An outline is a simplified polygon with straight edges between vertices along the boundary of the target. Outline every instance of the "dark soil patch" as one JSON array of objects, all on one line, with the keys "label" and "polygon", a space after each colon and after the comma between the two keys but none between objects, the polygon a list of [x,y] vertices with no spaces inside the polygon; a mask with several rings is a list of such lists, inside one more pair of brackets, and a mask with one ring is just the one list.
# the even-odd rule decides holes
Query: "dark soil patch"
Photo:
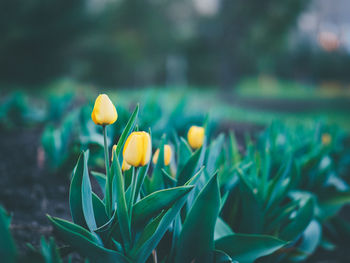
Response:
[{"label": "dark soil patch", "polygon": [[68,176],[63,176],[59,177],[48,173],[38,165],[38,153],[40,158],[40,142],[41,128],[35,128],[35,129],[0,132],[1,143],[0,154],[0,172],[1,176],[0,185],[0,202],[12,216],[11,231],[17,245],[18,250],[22,255],[28,251],[26,243],[30,243],[35,247],[39,246],[41,236],[50,237],[53,233],[53,229],[45,215],[48,214],[56,216],[61,218],[70,219],[70,215],[68,205],[68,193],[69,183]]}]

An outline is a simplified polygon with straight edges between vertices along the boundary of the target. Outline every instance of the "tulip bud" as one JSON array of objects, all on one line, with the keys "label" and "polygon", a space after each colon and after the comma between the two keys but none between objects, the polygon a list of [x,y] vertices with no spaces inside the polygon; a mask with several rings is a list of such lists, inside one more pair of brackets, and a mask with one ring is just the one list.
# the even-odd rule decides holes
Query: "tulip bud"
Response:
[{"label": "tulip bud", "polygon": [[[172,154],[172,150],[170,146],[170,145],[165,144],[167,145],[164,145],[164,163],[165,165],[169,165],[171,160]],[[154,154],[153,158],[153,162],[155,165],[158,161],[158,160],[160,149],[158,148]]]},{"label": "tulip bud", "polygon": [[204,135],[205,131],[203,127],[195,126],[191,126],[191,128],[189,129],[187,137],[188,137],[188,141],[190,145],[193,149],[197,149],[201,147],[203,144],[204,139]]},{"label": "tulip bud", "polygon": [[113,124],[117,119],[118,115],[115,107],[109,98],[106,94],[101,94],[96,98],[93,110],[91,116],[92,119],[96,125],[103,125],[101,126]]},{"label": "tulip bud", "polygon": [[[122,166],[122,171],[125,171],[130,169],[132,167],[124,160],[123,159]],[[113,163],[114,153],[117,147],[117,145],[113,145],[112,151],[112,155],[111,160]]]},{"label": "tulip bud", "polygon": [[145,132],[141,131],[142,132],[132,132],[127,139],[124,146],[123,153],[124,160],[130,165],[135,166],[133,167],[143,166],[147,164],[150,160],[151,156],[151,152],[152,148],[151,143],[151,139],[149,134]]},{"label": "tulip bud", "polygon": [[330,134],[326,133],[324,135],[323,133],[321,140],[322,140],[322,144],[326,146],[329,145],[330,145],[331,141],[332,143],[332,138]]},{"label": "tulip bud", "polygon": [[129,165],[125,160],[123,160],[122,165],[122,171],[126,171],[130,169],[131,167],[130,163]]},{"label": "tulip bud", "polygon": [[112,150],[111,160],[113,163],[114,153],[116,151],[117,145],[113,145]]}]

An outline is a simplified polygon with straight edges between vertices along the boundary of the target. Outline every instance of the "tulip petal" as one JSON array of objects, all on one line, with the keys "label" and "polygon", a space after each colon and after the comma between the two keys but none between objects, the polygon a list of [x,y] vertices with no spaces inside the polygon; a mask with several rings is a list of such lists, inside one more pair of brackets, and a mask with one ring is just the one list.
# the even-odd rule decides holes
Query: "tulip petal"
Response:
[{"label": "tulip petal", "polygon": [[139,166],[142,160],[143,145],[141,136],[135,132],[130,135],[125,145],[125,147],[123,153],[125,161],[131,165],[136,167]]},{"label": "tulip petal", "polygon": [[143,166],[147,164],[150,161],[152,148],[150,135],[148,133],[144,132],[143,132],[142,136],[143,144],[143,154],[141,164]]},{"label": "tulip petal", "polygon": [[117,120],[118,116],[117,112],[115,107],[109,98],[106,94],[101,94],[96,99],[92,114],[91,116],[96,125],[107,125],[112,124]]}]

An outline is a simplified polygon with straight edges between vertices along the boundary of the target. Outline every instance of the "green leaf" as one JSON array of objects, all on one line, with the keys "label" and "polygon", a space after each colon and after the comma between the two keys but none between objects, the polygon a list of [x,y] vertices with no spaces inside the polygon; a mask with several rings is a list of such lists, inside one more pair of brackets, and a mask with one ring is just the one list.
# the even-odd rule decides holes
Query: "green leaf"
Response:
[{"label": "green leaf", "polygon": [[164,183],[166,188],[170,187],[174,187],[176,185],[177,181],[177,180],[170,175],[165,169],[162,169],[162,174]]},{"label": "green leaf", "polygon": [[175,202],[188,193],[193,189],[193,186],[182,186],[180,187],[176,187],[157,191],[149,195],[142,199],[138,202],[134,204],[133,208],[132,225],[136,227],[140,227],[146,222],[153,217],[162,210],[171,207]]},{"label": "green leaf", "polygon": [[225,138],[224,134],[220,134],[215,140],[213,140],[209,147],[208,155],[206,165],[206,167],[208,174],[213,174],[216,170],[216,164],[219,156],[222,150],[223,145]]},{"label": "green leaf", "polygon": [[84,153],[84,165],[82,183],[82,206],[85,220],[89,229],[93,231],[97,229],[94,213],[92,198],[92,190],[88,172],[88,164],[87,166],[89,152],[87,151],[85,152]]},{"label": "green leaf", "polygon": [[333,191],[331,192],[326,192],[321,195],[319,201],[321,205],[343,205],[349,203],[350,203],[350,191]]},{"label": "green leaf", "polygon": [[53,238],[49,238],[51,239],[47,242],[43,236],[41,239],[41,253],[44,258],[45,262],[46,263],[62,263],[59,252],[57,248]]},{"label": "green leaf", "polygon": [[201,262],[212,262],[212,255],[208,255],[214,248],[214,230],[220,207],[220,195],[217,177],[216,173],[200,192],[186,218],[179,238],[177,243],[176,250],[175,261],[176,263],[185,262],[190,262],[194,260]]},{"label": "green leaf", "polygon": [[139,197],[140,191],[148,171],[150,165],[150,161],[146,166],[141,166],[143,167],[139,168],[138,173],[136,184],[135,198],[135,202],[136,202],[138,197]]},{"label": "green leaf", "polygon": [[[113,177],[112,188],[116,199],[112,202],[117,204],[117,214],[121,232],[123,239],[125,247],[129,248],[131,241],[131,233],[130,222],[128,214],[124,188],[124,181],[123,177],[118,158],[113,158],[112,167],[112,171]],[[113,156],[117,156],[115,151]]]},{"label": "green leaf", "polygon": [[183,185],[188,186],[190,185],[195,186],[197,182],[200,178],[203,173],[201,172],[203,172],[205,167],[203,165],[196,174],[189,179],[189,180]]},{"label": "green leaf", "polygon": [[147,240],[144,243],[142,247],[138,250],[133,252],[130,256],[134,259],[133,263],[142,263],[146,262],[146,261],[152,252],[156,247],[160,241],[163,237],[165,233],[168,229],[170,225],[178,214],[181,208],[182,208],[186,201],[187,196],[184,196],[179,200],[170,208],[169,209],[160,220],[160,221],[156,230],[152,236]]},{"label": "green leaf", "polygon": [[95,178],[101,189],[103,193],[105,193],[106,177],[106,175],[105,174],[93,171],[91,171],[91,175]]},{"label": "green leaf", "polygon": [[230,131],[229,136],[229,142],[230,142],[229,146],[229,151],[231,162],[231,163],[235,165],[239,163],[241,160],[241,156],[239,152],[237,141],[234,132]]},{"label": "green leaf", "polygon": [[229,263],[233,262],[232,258],[225,253],[225,252],[218,250],[214,250],[214,263]]},{"label": "green leaf", "polygon": [[219,216],[216,222],[214,236],[214,240],[220,239],[221,238],[225,236],[227,236],[233,234],[233,232],[228,224],[226,224]]},{"label": "green leaf", "polygon": [[70,209],[73,222],[81,226],[86,227],[87,227],[84,217],[84,215],[82,205],[82,194],[81,196],[82,190],[81,192],[82,184],[82,179],[84,171],[84,162],[85,154],[84,152],[80,154],[78,161],[73,171],[71,183],[70,187],[69,196]]},{"label": "green leaf", "polygon": [[17,262],[16,260],[17,256],[17,252],[14,241],[11,235],[9,228],[9,218],[4,209],[0,206],[0,256],[2,260],[7,263],[13,263]]},{"label": "green leaf", "polygon": [[178,148],[178,167],[178,172],[180,172],[183,168],[191,156],[192,155],[192,151],[190,146],[189,146],[187,141],[182,137],[181,136]]},{"label": "green leaf", "polygon": [[93,262],[115,263],[116,262],[125,263],[132,262],[122,254],[112,250],[107,249],[99,245],[99,241],[89,232],[80,226],[76,225],[64,220],[48,216],[49,219],[54,226],[60,236],[64,240],[77,250],[78,252],[87,257]]},{"label": "green leaf", "polygon": [[300,255],[293,257],[293,261],[300,261],[305,259],[313,253],[321,242],[322,233],[322,229],[320,224],[315,220],[312,220],[305,230],[302,236],[301,242],[298,245],[298,251],[302,252],[301,255]]},{"label": "green leaf", "polygon": [[185,184],[193,175],[197,166],[198,162],[200,158],[203,147],[202,147],[195,152],[186,163],[182,170],[179,174],[177,178],[177,186],[180,186]]},{"label": "green leaf", "polygon": [[158,160],[153,170],[152,175],[150,178],[149,187],[150,187],[149,191],[151,192],[155,192],[156,191],[164,188],[164,184],[162,176],[162,171],[161,171],[164,166],[164,152],[165,136],[162,136],[161,142],[159,148],[160,149],[159,152]]},{"label": "green leaf", "polygon": [[138,249],[139,251],[145,242],[146,243],[153,235],[156,231],[161,220],[165,214],[166,211],[164,211],[161,213],[149,223],[146,226],[140,235],[140,236],[134,246],[131,253],[137,253]]},{"label": "green leaf", "polygon": [[283,228],[281,234],[278,236],[281,238],[288,241],[293,240],[301,234],[306,228],[309,224],[313,218],[314,214],[314,199],[311,197],[309,197],[304,200],[301,200],[302,204],[301,203],[301,207],[295,216],[295,217],[291,218],[291,222],[285,227]]},{"label": "green leaf", "polygon": [[98,237],[84,228],[74,223],[72,223],[66,220],[54,217],[47,215],[48,218],[54,226],[55,227],[59,229],[63,228],[71,232],[77,233],[84,237],[90,241],[99,245],[101,245],[101,242]]},{"label": "green leaf", "polygon": [[84,227],[88,227],[91,231],[97,229],[93,211],[92,198],[92,193],[91,186],[88,173],[87,160],[88,162],[89,150],[81,153],[76,166],[73,171],[73,175],[70,187],[70,192],[69,197],[71,214],[74,223]]},{"label": "green leaf", "polygon": [[98,227],[100,227],[105,224],[108,220],[108,217],[106,213],[105,206],[102,200],[94,193],[92,193],[92,197],[93,207],[96,223]]},{"label": "green leaf", "polygon": [[269,255],[286,245],[286,242],[271,236],[263,235],[236,234],[235,234],[227,236],[220,239],[215,242],[215,248],[223,251],[229,255],[233,260],[236,260],[241,263],[253,263],[257,259],[263,256]]},{"label": "green leaf", "polygon": [[8,214],[6,210],[0,205],[0,216],[2,217],[2,221],[7,229],[8,228],[9,228],[11,223],[11,219],[12,219],[10,214]]},{"label": "green leaf", "polygon": [[[268,187],[266,199],[267,201],[266,205],[266,209],[267,209],[272,205],[281,200],[286,193],[291,182],[288,177],[289,176],[291,171],[294,164],[294,162],[290,158],[280,169],[277,174],[271,181]],[[283,179],[288,178],[287,181]]]},{"label": "green leaf", "polygon": [[117,158],[113,158],[116,159],[120,158],[119,157],[119,154],[127,138],[127,137],[133,128],[135,121],[139,111],[139,105],[137,105],[129,120],[122,133],[118,141],[117,146],[115,151]]},{"label": "green leaf", "polygon": [[263,201],[259,195],[257,190],[248,179],[247,176],[248,174],[242,169],[237,168],[237,174],[240,180],[240,188],[239,197],[241,200],[241,217],[239,226],[239,230],[236,229],[236,231],[252,234],[255,233],[261,233],[263,227],[264,221],[264,212],[263,205],[262,201]]}]

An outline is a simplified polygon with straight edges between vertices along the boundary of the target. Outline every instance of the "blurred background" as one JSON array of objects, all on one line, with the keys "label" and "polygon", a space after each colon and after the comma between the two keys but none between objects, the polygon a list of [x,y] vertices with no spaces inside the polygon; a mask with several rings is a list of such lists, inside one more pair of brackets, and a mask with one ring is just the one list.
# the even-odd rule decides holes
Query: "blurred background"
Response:
[{"label": "blurred background", "polygon": [[[138,102],[144,105],[149,98],[166,108],[174,108],[181,98],[187,98],[189,107],[187,111],[210,112],[213,116],[229,121],[264,124],[276,119],[296,121],[320,119],[350,128],[348,117],[350,109],[349,71],[350,67],[350,18],[348,14],[350,3],[345,0],[222,0],[48,0],[2,0],[0,4],[0,96],[1,102],[0,115],[3,119],[14,111],[21,112],[26,106],[23,100],[27,100],[28,105],[35,105],[47,115],[48,104],[57,103],[54,97],[61,96],[59,100],[69,104],[68,98],[74,96],[91,103],[98,93],[108,93],[116,99],[116,103],[127,105]],[[35,120],[46,118],[39,115],[20,113]],[[41,102],[28,100],[29,96],[43,98]]]},{"label": "blurred background", "polygon": [[2,85],[30,88],[42,86],[63,77],[99,86],[116,87],[136,87],[148,85],[186,85],[225,88],[232,88],[244,78],[255,76],[265,76],[303,82],[309,84],[335,82],[341,86],[349,81],[350,55],[350,18],[348,14],[350,3],[346,0],[269,0],[265,1],[253,0],[116,0],[52,0],[46,1],[2,0],[0,4],[0,80]]},{"label": "blurred background", "polygon": [[[322,133],[326,129],[330,135],[333,131],[350,133],[350,0],[43,0],[0,0],[0,174],[4,175],[0,181],[0,203],[13,214],[12,232],[20,247],[26,249],[26,242],[39,244],[40,235],[49,236],[53,232],[45,216],[46,213],[68,219],[68,178],[81,150],[90,149],[90,166],[103,167],[103,139],[100,128],[91,121],[91,110],[95,99],[100,92],[108,94],[117,107],[119,117],[116,125],[110,126],[108,133],[111,144],[116,141],[136,104],[141,103],[138,124],[141,131],[151,128],[154,147],[163,133],[185,135],[191,124],[203,125],[207,112],[213,133],[235,131],[241,151],[248,140],[276,120],[288,125],[285,130],[298,135]],[[305,134],[306,127],[312,131]],[[314,135],[304,135],[309,139]]]}]

